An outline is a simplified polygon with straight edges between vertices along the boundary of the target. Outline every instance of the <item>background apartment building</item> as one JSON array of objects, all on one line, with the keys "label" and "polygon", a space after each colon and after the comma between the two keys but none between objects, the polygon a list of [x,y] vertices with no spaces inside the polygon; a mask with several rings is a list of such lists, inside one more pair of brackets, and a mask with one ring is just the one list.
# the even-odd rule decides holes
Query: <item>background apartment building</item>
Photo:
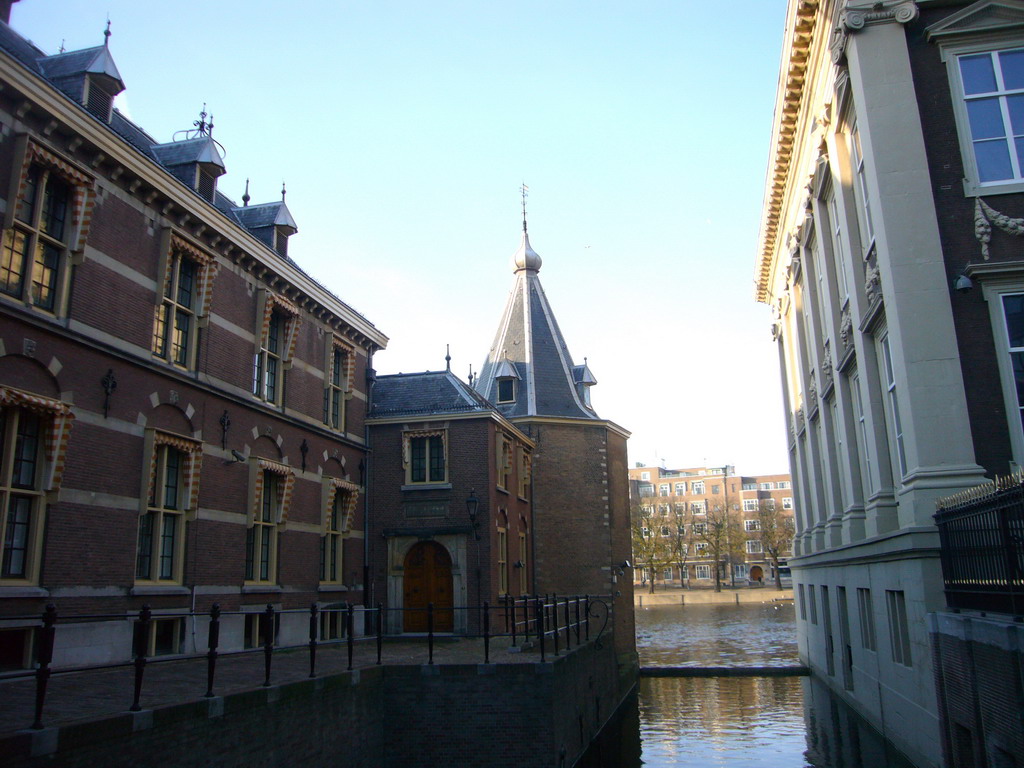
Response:
[{"label": "background apartment building", "polygon": [[[748,476],[737,475],[733,466],[672,469],[639,465],[629,469],[634,539],[634,581],[639,584],[651,580],[671,584],[703,587],[718,584],[757,585],[772,583],[776,578],[775,560],[766,552],[762,526],[776,521],[790,527],[794,512],[794,502],[789,474]],[[787,541],[780,561],[781,575],[788,580],[789,573],[786,561],[792,549]],[[724,525],[723,534],[715,536],[714,525]]]}]

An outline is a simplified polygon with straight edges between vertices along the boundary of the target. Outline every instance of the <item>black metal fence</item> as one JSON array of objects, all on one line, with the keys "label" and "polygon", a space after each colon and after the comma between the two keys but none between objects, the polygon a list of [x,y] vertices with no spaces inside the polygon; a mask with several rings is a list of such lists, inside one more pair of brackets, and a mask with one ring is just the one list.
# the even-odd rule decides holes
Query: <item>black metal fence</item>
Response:
[{"label": "black metal fence", "polygon": [[940,534],[942,567],[947,604],[950,608],[975,610],[1024,615],[1024,477],[1007,478],[940,500],[935,518]]},{"label": "black metal fence", "polygon": [[[134,666],[133,687],[129,711],[139,711],[148,664],[189,659],[206,659],[206,698],[214,698],[218,659],[225,654],[220,643],[221,620],[228,615],[243,616],[254,622],[247,635],[251,648],[227,651],[230,655],[263,654],[262,681],[253,680],[253,685],[271,686],[275,652],[307,650],[309,662],[309,678],[317,677],[317,650],[326,647],[343,648],[347,655],[347,670],[352,670],[356,644],[375,644],[375,665],[383,664],[385,638],[425,643],[422,663],[434,664],[435,640],[441,637],[482,638],[482,657],[476,662],[491,663],[491,641],[504,640],[513,648],[537,650],[541,661],[592,640],[599,645],[610,618],[611,602],[601,596],[506,596],[499,604],[437,609],[432,603],[421,609],[388,609],[379,603],[373,609],[350,604],[337,608],[320,608],[315,604],[308,609],[278,610],[268,604],[262,612],[222,611],[216,603],[209,612],[153,613],[148,606],[128,614],[77,614],[61,617],[51,603],[39,617],[2,617],[36,621],[33,669],[3,677],[33,676],[35,680],[35,709],[31,728],[41,730],[48,683],[54,671],[62,673],[95,668],[69,666],[53,667],[54,649],[61,626],[100,621],[132,621],[131,660],[105,667]],[[153,653],[153,622],[187,618],[207,627],[207,651],[194,653]],[[308,615],[308,643],[301,645],[278,645],[277,639],[281,616],[286,615]],[[445,613],[450,617],[456,611],[471,612],[480,628],[479,634],[443,632],[435,630],[437,615]],[[403,614],[418,613],[426,632],[385,636],[386,617],[391,611]],[[325,626],[334,637],[325,639]],[[356,626],[365,633],[357,637]]]}]

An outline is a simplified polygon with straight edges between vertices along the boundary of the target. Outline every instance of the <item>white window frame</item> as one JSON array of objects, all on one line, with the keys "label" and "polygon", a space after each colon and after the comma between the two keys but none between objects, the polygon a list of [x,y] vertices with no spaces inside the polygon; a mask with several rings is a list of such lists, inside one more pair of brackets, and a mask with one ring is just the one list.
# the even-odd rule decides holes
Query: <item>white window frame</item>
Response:
[{"label": "white window frame", "polygon": [[670,484],[664,483],[659,485],[658,490],[658,495],[661,497],[666,497],[670,495]]},{"label": "white window frame", "polygon": [[908,467],[906,455],[905,435],[901,415],[889,334],[885,332],[879,340],[879,349],[882,359],[882,366],[881,373],[883,377],[882,383],[887,393],[887,414],[888,424],[891,429],[890,439],[892,443],[891,452],[895,454],[896,461],[893,469],[897,471],[901,480],[906,476]]},{"label": "white window frame", "polygon": [[675,495],[686,495],[686,482],[676,482],[674,485],[674,489]]},{"label": "white window frame", "polygon": [[782,510],[793,510],[793,501],[792,497],[783,497],[782,502]]},{"label": "white window frame", "polygon": [[650,472],[645,471],[640,473],[640,477],[641,481],[649,481],[650,479]]},{"label": "white window frame", "polygon": [[[981,182],[975,155],[960,68],[959,59],[963,56],[1012,50],[1024,47],[1024,40],[1019,35],[996,34],[986,35],[983,40],[963,41],[940,43],[940,57],[946,64],[951,97],[964,170],[963,186],[965,195],[970,196],[1015,193],[1024,191],[1024,167],[1016,163],[1016,159],[1011,153],[1011,164],[1016,165],[1018,176],[1012,179]],[[1006,120],[1005,102],[1002,102],[1004,121]]]},{"label": "white window frame", "polygon": [[748,512],[757,512],[759,508],[759,499],[743,499],[743,511]]},{"label": "white window frame", "polygon": [[754,519],[745,519],[744,522],[744,528],[745,532],[757,532],[761,530],[760,520]]},{"label": "white window frame", "polygon": [[761,541],[757,539],[746,540],[746,554],[763,554],[763,547]]},{"label": "white window frame", "polygon": [[1003,300],[1006,296],[1019,294],[1024,295],[1024,274],[1018,280],[986,281],[982,283],[984,297],[988,304],[997,354],[997,360],[1013,460],[1018,465],[1024,465],[1024,428],[1021,416],[1024,412],[1024,403],[1018,403],[1015,379],[1012,364],[1012,354],[1016,351],[1024,352],[1024,348],[1010,348],[1007,333]]},{"label": "white window frame", "polygon": [[703,579],[708,580],[712,578],[711,570],[711,566],[706,564],[699,564],[695,566],[695,579]]},{"label": "white window frame", "polygon": [[702,495],[705,493],[705,485],[704,481],[693,481],[691,485],[691,494]]}]

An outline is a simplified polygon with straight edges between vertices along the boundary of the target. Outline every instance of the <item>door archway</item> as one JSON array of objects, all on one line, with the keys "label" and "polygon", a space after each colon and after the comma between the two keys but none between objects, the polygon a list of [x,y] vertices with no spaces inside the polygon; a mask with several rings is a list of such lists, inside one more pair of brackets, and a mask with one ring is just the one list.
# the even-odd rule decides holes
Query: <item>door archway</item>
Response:
[{"label": "door archway", "polygon": [[445,547],[433,541],[421,541],[410,548],[404,560],[403,606],[404,610],[403,630],[407,632],[428,632],[428,621],[427,608],[429,603],[434,603],[434,632],[452,632],[454,627],[452,561]]},{"label": "door archway", "polygon": [[763,578],[763,569],[759,565],[755,565],[750,568],[749,577],[751,581],[756,581],[760,582]]}]

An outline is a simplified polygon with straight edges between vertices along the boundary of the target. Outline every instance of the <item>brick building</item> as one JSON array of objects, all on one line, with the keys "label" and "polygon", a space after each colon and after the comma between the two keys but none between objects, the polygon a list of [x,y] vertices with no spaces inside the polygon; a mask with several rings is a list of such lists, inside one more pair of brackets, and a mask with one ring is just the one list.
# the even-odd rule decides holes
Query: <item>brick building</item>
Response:
[{"label": "brick building", "polygon": [[[1024,231],[1024,163],[1018,107],[1024,81],[1024,3],[1014,0],[884,0],[789,1],[755,274],[756,299],[773,307],[772,331],[779,348],[797,520],[792,570],[797,593],[800,654],[814,671],[919,765],[1007,765],[1024,750],[1022,723],[984,714],[1006,710],[1005,701],[1020,696],[1020,652],[1009,637],[1020,607],[989,608],[983,626],[945,608],[959,588],[944,579],[940,556],[957,555],[965,573],[985,574],[981,591],[1019,590],[1019,536],[1006,534],[993,571],[986,570],[990,550],[974,542],[994,543],[1013,512],[996,512],[955,553],[941,540],[935,518],[937,501],[951,496],[951,522],[972,505],[958,501],[963,491],[1024,464],[1020,370],[1024,333],[1024,272],[1019,238]],[[1013,695],[972,683],[969,655],[983,659],[983,648],[963,643],[973,635],[1002,667],[984,673],[1015,681]],[[1016,563],[1005,581],[996,576],[1007,562]]]},{"label": "brick building", "polygon": [[[196,651],[191,621],[179,614],[220,604],[226,612],[220,646],[227,651],[257,642],[261,610],[363,601],[366,369],[387,339],[378,329],[310,277],[286,253],[297,227],[283,200],[249,205],[248,192],[239,205],[216,189],[226,164],[205,115],[183,140],[157,141],[112,106],[124,86],[108,45],[47,55],[0,22],[0,191],[3,211],[0,283],[0,529],[3,539],[0,585],[0,667],[26,666],[36,623],[7,617],[38,615],[51,602],[61,614],[124,614],[151,605],[155,616],[147,640],[151,654]],[[133,624],[126,620],[73,624],[58,634],[55,663],[97,663],[129,657]],[[284,616],[276,630],[279,642],[299,642],[308,635],[305,618]]]},{"label": "brick building", "polygon": [[[666,556],[655,574],[634,548],[635,582],[657,581],[692,586],[709,586],[714,583],[716,565],[708,550],[706,535],[708,519],[725,510],[736,540],[728,542],[730,555],[717,565],[722,582],[740,585],[769,583],[776,579],[774,564],[766,557],[760,536],[762,512],[776,511],[781,519],[793,520],[794,505],[790,474],[736,475],[734,466],[673,469],[638,466],[629,469],[633,524],[642,538],[659,537],[668,543],[662,550]],[[789,578],[788,557],[792,548],[787,546],[780,564],[781,577]]]},{"label": "brick building", "polygon": [[514,282],[492,346],[474,384],[476,391],[495,404],[497,410],[533,442],[533,506],[535,587],[541,593],[607,595],[613,602],[617,648],[636,663],[632,600],[632,579],[623,576],[623,564],[630,559],[630,535],[626,443],[629,433],[615,423],[599,417],[591,404],[590,389],[597,381],[587,364],[574,364],[539,279],[542,258],[531,248],[524,217],[522,242],[513,257]]},{"label": "brick building", "polygon": [[434,603],[437,631],[479,631],[477,607],[486,601],[495,606],[507,595],[534,594],[531,504],[533,442],[468,385],[448,371],[378,376],[372,386],[368,428],[374,454],[368,485],[373,511],[369,532],[373,598],[405,613],[389,612],[390,631],[426,631],[426,605]]}]

